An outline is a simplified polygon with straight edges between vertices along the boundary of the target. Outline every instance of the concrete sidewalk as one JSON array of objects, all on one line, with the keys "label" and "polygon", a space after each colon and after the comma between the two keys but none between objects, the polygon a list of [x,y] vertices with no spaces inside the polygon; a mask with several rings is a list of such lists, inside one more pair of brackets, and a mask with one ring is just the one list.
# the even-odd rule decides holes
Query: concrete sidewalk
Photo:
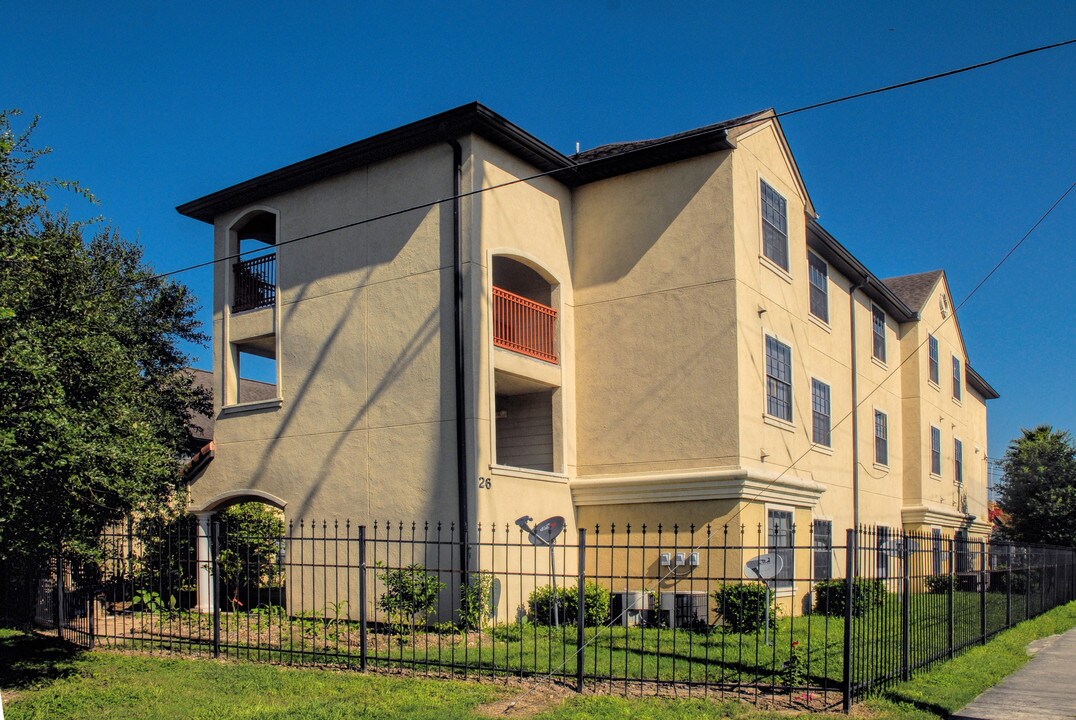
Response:
[{"label": "concrete sidewalk", "polygon": [[952,720],[1019,720],[1028,719],[1047,720],[1076,718],[1076,685],[1073,681],[1076,674],[1076,627],[1063,634],[1035,641],[1027,649],[1035,654],[1027,664],[978,697],[952,716]]}]

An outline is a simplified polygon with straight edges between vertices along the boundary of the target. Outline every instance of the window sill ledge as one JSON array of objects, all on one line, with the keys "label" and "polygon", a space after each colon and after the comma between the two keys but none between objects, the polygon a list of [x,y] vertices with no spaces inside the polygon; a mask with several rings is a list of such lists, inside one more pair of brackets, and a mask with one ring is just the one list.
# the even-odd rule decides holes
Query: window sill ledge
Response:
[{"label": "window sill ledge", "polygon": [[813,443],[811,447],[811,451],[830,456],[834,454],[833,448],[831,446],[827,446],[815,443]]},{"label": "window sill ledge", "polygon": [[264,410],[277,409],[282,406],[282,398],[276,398],[274,399],[243,403],[239,403],[222,407],[220,413],[222,416],[231,415],[235,415]]},{"label": "window sill ledge", "polygon": [[785,269],[769,258],[762,254],[759,255],[760,264],[774,273],[788,284],[793,284],[793,279],[789,271]]},{"label": "window sill ledge", "polygon": [[762,417],[764,423],[778,428],[788,432],[795,432],[796,428],[795,424],[780,418],[765,413]]},{"label": "window sill ledge", "polygon": [[874,461],[873,465],[874,469],[888,473],[890,469],[890,465],[882,464]]},{"label": "window sill ledge", "polygon": [[927,382],[928,386],[929,386],[938,391],[940,391],[940,384],[928,378]]},{"label": "window sill ledge", "polygon": [[823,320],[812,313],[808,312],[808,319],[821,329],[828,333],[832,333],[832,329],[829,323]]},{"label": "window sill ledge", "polygon": [[558,483],[568,483],[568,475],[564,473],[552,472],[494,464],[489,465],[490,473],[496,476],[535,480]]},{"label": "window sill ledge", "polygon": [[884,370],[888,370],[888,367],[885,361],[880,360],[876,357],[872,355],[871,358],[872,363]]},{"label": "window sill ledge", "polygon": [[935,480],[937,481],[941,481],[942,479],[941,475],[931,472],[929,475],[930,478]]}]

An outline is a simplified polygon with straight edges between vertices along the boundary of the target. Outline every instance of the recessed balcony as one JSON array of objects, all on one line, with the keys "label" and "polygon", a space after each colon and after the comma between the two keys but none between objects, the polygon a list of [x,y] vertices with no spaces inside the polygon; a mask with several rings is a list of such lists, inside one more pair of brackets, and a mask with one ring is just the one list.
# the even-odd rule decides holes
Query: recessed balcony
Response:
[{"label": "recessed balcony", "polygon": [[276,298],[275,253],[271,253],[233,264],[234,289],[232,311],[239,312],[273,306]]},{"label": "recessed balcony", "polygon": [[526,355],[553,364],[559,363],[556,348],[556,322],[557,312],[552,308],[499,287],[493,286],[493,321],[495,346]]}]

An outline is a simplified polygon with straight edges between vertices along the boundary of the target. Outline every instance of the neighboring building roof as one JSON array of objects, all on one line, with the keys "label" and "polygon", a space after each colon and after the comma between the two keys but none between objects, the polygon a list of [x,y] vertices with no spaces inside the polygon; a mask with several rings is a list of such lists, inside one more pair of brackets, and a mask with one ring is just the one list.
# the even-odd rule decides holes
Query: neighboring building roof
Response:
[{"label": "neighboring building roof", "polygon": [[[252,380],[240,379],[240,394],[245,400],[256,401],[274,399],[277,395],[275,385]],[[213,440],[214,418],[210,415],[197,414],[192,417],[191,435],[193,439],[207,442]],[[189,371],[193,377],[196,384],[208,390],[212,397],[214,391],[213,372],[190,367]]]},{"label": "neighboring building roof", "polygon": [[898,295],[911,309],[917,313],[921,311],[938,280],[944,274],[942,270],[934,270],[926,272],[883,279],[884,283]]}]

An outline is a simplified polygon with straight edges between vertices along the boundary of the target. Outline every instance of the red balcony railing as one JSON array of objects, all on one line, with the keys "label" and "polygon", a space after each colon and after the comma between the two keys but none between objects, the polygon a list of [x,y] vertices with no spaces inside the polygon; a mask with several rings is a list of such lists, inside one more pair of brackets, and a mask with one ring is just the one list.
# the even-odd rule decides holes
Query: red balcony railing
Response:
[{"label": "red balcony railing", "polygon": [[497,287],[493,287],[493,305],[494,345],[552,363],[558,362],[555,345],[556,310]]},{"label": "red balcony railing", "polygon": [[231,311],[237,312],[271,306],[274,305],[276,292],[275,269],[275,254],[270,254],[244,261],[238,262],[233,265],[234,281],[234,296]]}]

